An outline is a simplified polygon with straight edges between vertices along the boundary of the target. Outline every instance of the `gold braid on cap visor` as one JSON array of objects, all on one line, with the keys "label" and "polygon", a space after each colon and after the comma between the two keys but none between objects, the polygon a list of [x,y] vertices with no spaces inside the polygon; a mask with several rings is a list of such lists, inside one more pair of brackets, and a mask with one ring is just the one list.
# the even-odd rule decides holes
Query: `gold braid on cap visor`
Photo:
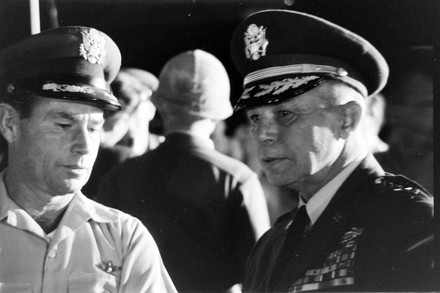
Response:
[{"label": "gold braid on cap visor", "polygon": [[[293,65],[270,67],[255,71],[247,75],[244,79],[244,91],[233,110],[238,110],[250,105],[263,104],[277,102],[286,98],[280,96],[289,92],[293,97],[313,88],[323,82],[324,79],[332,78],[337,79],[352,86],[359,91],[362,95],[367,96],[367,90],[363,83],[349,76],[347,70],[341,67],[335,67],[327,65],[305,64],[297,64]],[[277,80],[277,77],[283,78]],[[275,96],[279,96],[277,99]]]}]

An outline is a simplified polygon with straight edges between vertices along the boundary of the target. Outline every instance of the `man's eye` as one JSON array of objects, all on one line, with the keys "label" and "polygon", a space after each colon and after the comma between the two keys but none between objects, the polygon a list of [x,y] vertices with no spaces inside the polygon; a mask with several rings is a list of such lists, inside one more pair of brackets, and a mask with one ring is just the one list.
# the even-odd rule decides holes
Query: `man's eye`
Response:
[{"label": "man's eye", "polygon": [[293,122],[297,119],[298,115],[290,111],[284,110],[280,111],[278,111],[275,116],[276,117],[276,121],[281,125],[285,125],[289,124]]},{"label": "man's eye", "polygon": [[58,126],[63,129],[68,129],[72,127],[72,124],[64,123],[57,123]]},{"label": "man's eye", "polygon": [[248,117],[249,121],[253,124],[258,123],[258,120],[259,122],[261,116],[256,114],[250,114],[252,115],[248,115]]},{"label": "man's eye", "polygon": [[101,132],[102,127],[90,127],[89,130],[89,132],[94,133],[99,132],[97,133]]}]

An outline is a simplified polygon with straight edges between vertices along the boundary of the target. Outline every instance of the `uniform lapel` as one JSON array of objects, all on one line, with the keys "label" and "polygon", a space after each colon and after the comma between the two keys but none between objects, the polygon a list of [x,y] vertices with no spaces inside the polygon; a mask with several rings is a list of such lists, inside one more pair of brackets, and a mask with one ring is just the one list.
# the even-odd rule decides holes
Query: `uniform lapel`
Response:
[{"label": "uniform lapel", "polygon": [[380,168],[374,158],[367,157],[347,179],[339,189],[329,204],[298,248],[297,256],[290,261],[282,275],[274,291],[286,292],[296,279],[302,276],[317,258],[321,258],[323,253],[332,245],[339,240],[340,240],[344,233],[348,231],[354,223],[350,220],[359,205],[368,195],[369,175],[375,168],[371,169],[371,162]]}]

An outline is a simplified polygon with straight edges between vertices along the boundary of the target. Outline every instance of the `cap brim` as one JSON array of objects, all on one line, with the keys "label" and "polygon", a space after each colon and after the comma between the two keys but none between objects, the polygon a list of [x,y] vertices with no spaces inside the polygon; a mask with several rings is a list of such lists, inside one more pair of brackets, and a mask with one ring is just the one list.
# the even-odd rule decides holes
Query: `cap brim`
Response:
[{"label": "cap brim", "polygon": [[312,89],[318,86],[328,79],[330,77],[313,75],[302,75],[304,76],[285,77],[282,79],[268,80],[264,83],[260,83],[255,85],[250,85],[246,88],[234,107],[234,112],[245,108],[250,108],[263,105],[272,104],[276,104],[299,95]]},{"label": "cap brim", "polygon": [[122,105],[119,103],[117,98],[108,90],[99,86],[97,79],[92,80],[88,78],[85,82],[81,79],[71,75],[69,79],[64,76],[61,78],[40,78],[17,81],[12,81],[1,87],[5,88],[8,94],[24,92],[31,93],[44,97],[60,99],[66,100],[81,101],[96,105],[99,108],[106,109],[104,110],[118,111],[122,109]]}]

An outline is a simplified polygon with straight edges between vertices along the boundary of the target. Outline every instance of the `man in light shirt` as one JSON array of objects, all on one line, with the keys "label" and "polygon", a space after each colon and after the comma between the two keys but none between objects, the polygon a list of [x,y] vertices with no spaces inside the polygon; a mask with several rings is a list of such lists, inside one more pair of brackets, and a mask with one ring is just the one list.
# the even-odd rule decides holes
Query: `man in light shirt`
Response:
[{"label": "man in light shirt", "polygon": [[439,289],[434,283],[432,239],[433,198],[422,186],[405,177],[386,173],[369,152],[364,129],[366,105],[365,99],[378,93],[386,84],[389,69],[385,59],[369,42],[344,28],[312,15],[288,10],[266,10],[251,15],[240,24],[232,37],[231,56],[235,66],[244,77],[244,92],[235,105],[236,110],[245,109],[250,122],[251,133],[256,142],[262,167],[271,183],[298,191],[300,198],[298,208],[280,217],[275,225],[258,242],[249,259],[244,287],[245,292],[360,291],[414,291]]},{"label": "man in light shirt", "polygon": [[109,84],[114,78],[120,67],[121,57],[118,47],[107,35],[93,28],[81,27],[61,27],[28,37],[0,52],[0,131],[8,146],[7,168],[0,174],[0,292],[176,292],[175,288],[164,266],[155,241],[139,220],[117,210],[106,207],[87,198],[82,194],[81,189],[88,179],[98,151],[101,130],[104,123],[104,111],[116,111],[122,108],[109,89]]}]

